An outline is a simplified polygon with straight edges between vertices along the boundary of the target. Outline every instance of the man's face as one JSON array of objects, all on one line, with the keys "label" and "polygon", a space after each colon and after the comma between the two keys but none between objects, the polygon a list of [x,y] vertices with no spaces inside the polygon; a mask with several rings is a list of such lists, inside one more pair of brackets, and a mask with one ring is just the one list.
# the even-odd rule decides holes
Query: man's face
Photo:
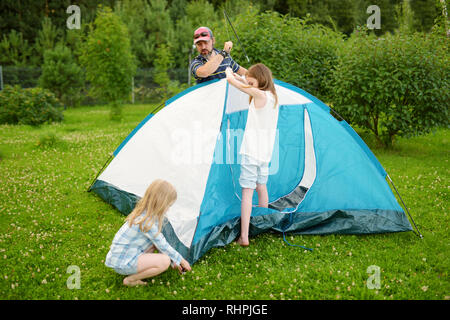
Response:
[{"label": "man's face", "polygon": [[212,53],[213,49],[213,40],[209,39],[211,40],[205,41],[200,41],[196,43],[196,48],[200,55],[201,54],[203,56],[208,56]]}]

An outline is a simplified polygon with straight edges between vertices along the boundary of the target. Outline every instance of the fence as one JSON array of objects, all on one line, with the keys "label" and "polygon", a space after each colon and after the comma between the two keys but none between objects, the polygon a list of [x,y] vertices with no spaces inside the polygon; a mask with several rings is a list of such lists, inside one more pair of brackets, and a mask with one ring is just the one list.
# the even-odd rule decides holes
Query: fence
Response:
[{"label": "fence", "polygon": [[[161,88],[154,82],[154,68],[138,68],[135,76],[133,79],[133,89],[130,93],[130,102],[139,103],[146,103],[153,102],[158,99],[157,95],[161,92]],[[30,88],[37,87],[39,78],[41,75],[41,68],[35,67],[0,66],[0,90],[2,90],[5,85],[18,85],[23,88]],[[188,83],[190,79],[189,80],[188,68],[184,69],[173,69],[168,71],[168,74],[171,80],[175,80],[182,84]],[[102,104],[103,102],[88,95],[89,83],[86,83],[84,90],[82,90],[82,94],[81,105],[87,105]]]}]

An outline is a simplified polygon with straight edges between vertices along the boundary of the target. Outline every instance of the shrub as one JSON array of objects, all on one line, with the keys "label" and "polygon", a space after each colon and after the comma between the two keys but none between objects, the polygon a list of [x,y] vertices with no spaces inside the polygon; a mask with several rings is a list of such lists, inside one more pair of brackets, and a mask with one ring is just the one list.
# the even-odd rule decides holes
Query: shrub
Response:
[{"label": "shrub", "polygon": [[337,111],[350,122],[372,132],[380,144],[387,147],[392,146],[396,137],[417,135],[429,132],[437,126],[448,126],[449,120],[449,69],[448,52],[439,40],[435,37],[417,34],[411,35],[388,35],[383,38],[377,38],[364,32],[355,32],[349,40],[341,55],[334,77],[333,103]]},{"label": "shrub", "polygon": [[36,147],[43,149],[51,148],[55,148],[59,146],[64,146],[64,141],[53,131],[49,131],[51,132],[45,132],[40,134],[36,143]]},{"label": "shrub", "polygon": [[[236,18],[232,23],[239,32],[239,37],[252,64],[262,62],[271,69],[275,78],[291,83],[311,93],[321,99],[327,101],[328,97],[331,74],[337,62],[337,50],[343,41],[343,35],[321,25],[309,24],[307,19],[305,20],[288,16],[283,16],[276,12],[268,12],[260,14],[251,7]],[[215,26],[216,46],[221,49],[225,40],[235,40],[229,26],[224,27]],[[236,62],[248,69],[250,65],[247,61],[242,47],[237,41],[233,41],[234,45],[231,53]]]},{"label": "shrub", "polygon": [[54,94],[45,89],[39,88],[23,89],[18,86],[7,86],[0,93],[0,124],[25,124],[35,126],[46,123],[63,121],[62,106]]},{"label": "shrub", "polygon": [[72,106],[75,105],[79,105],[81,98],[81,91],[84,85],[84,80],[82,70],[75,62],[70,49],[58,43],[54,50],[47,50],[44,54],[44,64],[42,68],[42,73],[39,79],[39,86],[50,90],[66,105]]}]

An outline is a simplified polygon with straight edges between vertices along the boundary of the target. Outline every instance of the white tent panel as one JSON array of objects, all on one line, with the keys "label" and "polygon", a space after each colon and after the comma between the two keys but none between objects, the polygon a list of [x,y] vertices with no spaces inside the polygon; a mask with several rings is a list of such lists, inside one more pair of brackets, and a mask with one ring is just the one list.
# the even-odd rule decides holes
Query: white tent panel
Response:
[{"label": "white tent panel", "polygon": [[174,205],[169,209],[167,216],[176,234],[185,245],[189,247],[193,238],[200,208],[203,198],[222,118],[225,96],[226,81],[222,80],[210,85],[193,90],[168,105],[156,114],[134,134],[112,161],[98,179],[109,183],[120,189],[136,195],[142,197],[150,183],[156,179],[162,178],[170,182],[176,188],[178,197]]}]

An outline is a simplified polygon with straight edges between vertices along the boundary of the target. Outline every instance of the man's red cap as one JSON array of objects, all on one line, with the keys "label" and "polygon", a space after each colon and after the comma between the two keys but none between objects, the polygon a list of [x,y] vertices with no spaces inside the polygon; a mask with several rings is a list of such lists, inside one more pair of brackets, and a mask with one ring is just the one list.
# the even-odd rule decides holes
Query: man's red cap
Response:
[{"label": "man's red cap", "polygon": [[196,39],[194,39],[194,44],[195,44],[200,41],[207,41],[213,38],[213,34],[211,30],[207,27],[201,27],[194,31],[194,36],[203,32],[207,32],[209,34],[205,36],[201,36]]}]

